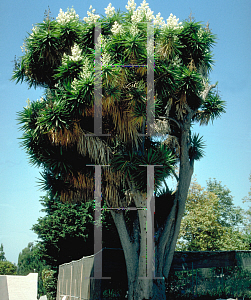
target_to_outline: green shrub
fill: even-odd
[[[55,300],[56,298],[57,280],[56,276],[56,272],[52,270],[45,269],[42,271],[42,275],[43,285],[46,292],[47,299],[50,300]]]
[[[121,295],[121,291],[117,289],[107,289],[105,290],[104,290],[103,294],[103,298],[106,299],[120,299]]]
[[[16,275],[17,273],[17,266],[14,264],[8,261],[0,261],[0,275]]]
[[[239,267],[227,267],[225,268],[220,268],[200,269],[177,272],[170,274],[166,288],[168,299],[204,299],[231,298],[240,298],[251,299],[251,272]]]

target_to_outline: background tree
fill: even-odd
[[[70,203],[62,203],[48,196],[44,196],[41,200],[41,202],[44,207],[43,211],[47,214],[45,216],[38,219],[37,224],[33,225],[32,229],[39,237],[38,250],[41,257],[45,260],[47,265],[50,265],[54,270],[61,264],[82,258],[85,255],[89,255],[93,254],[93,201],[91,202],[74,204]]]
[[[55,287],[57,284],[57,282],[56,271],[52,270],[44,269],[42,272],[42,278],[43,284],[47,298],[49,300],[54,300],[56,297],[56,291]]]
[[[217,182],[216,179],[209,179],[207,182],[207,191],[214,193],[217,197],[219,201],[219,205],[220,217],[219,222],[222,226],[235,228],[234,227],[242,226],[243,224],[244,211],[239,207],[235,207],[233,201],[233,195],[232,197],[231,192],[226,186],[222,186],[221,182]]]
[[[31,242],[27,248],[23,249],[19,256],[18,267],[18,273],[23,275],[27,274],[35,269],[39,274],[39,294],[42,295],[46,294],[48,298],[53,296],[56,292],[57,284],[58,266],[62,264],[77,260],[85,256],[94,254],[94,240],[93,236],[94,232],[94,200],[81,203],[63,203],[49,194],[41,198],[41,203],[44,208],[42,210],[46,215],[39,218],[36,224],[32,228],[34,232],[38,235],[39,241],[34,247]],[[103,211],[102,217],[103,233],[103,247],[117,248],[121,248],[121,246],[115,226],[109,211]],[[44,271],[44,276],[41,275]]]
[[[19,253],[18,260],[17,271],[17,275],[22,275],[26,276],[30,273],[34,273],[34,272],[38,273],[38,296],[45,295],[45,290],[43,284],[42,277],[42,273],[43,269],[48,269],[48,267],[41,254],[39,250],[39,245],[31,242]]]
[[[214,179],[214,181],[209,180],[207,190],[203,188],[195,181],[193,181],[190,187],[186,205],[185,215],[181,223],[181,227],[177,249],[185,251],[202,251],[233,250],[247,250],[248,248],[244,233],[237,228],[241,225],[244,219],[244,215],[240,208],[236,208],[233,203],[233,198],[230,193],[230,190],[223,186]]]
[[[245,227],[244,229],[246,234],[247,242],[249,245],[249,249],[251,249],[251,206],[245,211],[246,219]],[[243,203],[250,202],[251,202],[251,186],[247,196],[243,198]],[[249,178],[250,184],[251,182],[251,173]]]
[[[3,245],[1,242],[0,251],[0,261],[6,261],[5,253],[3,249]]]
[[[0,261],[0,275],[16,275],[17,267],[16,265],[8,261]]]
[[[15,275],[17,270],[17,269],[16,265],[6,260],[5,254],[3,246],[3,244],[1,244],[0,249],[0,275]]]
[[[33,164],[44,168],[43,179],[43,187],[64,202],[87,201],[94,198],[94,169],[86,165],[111,165],[102,170],[102,196],[109,208],[134,206],[136,211],[115,210],[111,211],[125,255],[129,288],[129,299],[165,299],[165,286],[163,280],[144,280],[147,274],[146,259],[153,261],[153,249],[149,246],[146,253],[147,230],[146,226],[147,212],[144,208],[167,177],[173,175],[177,180],[177,188],[173,194],[167,191],[159,196],[156,206],[156,213],[162,209],[161,218],[156,222],[155,243],[155,277],[168,277],[183,214],[189,186],[193,172],[194,162],[203,156],[203,143],[202,138],[191,132],[191,125],[195,122],[206,125],[224,112],[224,103],[212,89],[217,85],[210,85],[208,77],[212,64],[211,48],[216,40],[209,28],[193,21],[180,23],[172,13],[165,23],[159,14],[155,17],[145,1],[137,8],[133,0],[129,0],[126,13],[116,12],[110,4],[106,9],[106,16],[101,19],[92,8],[83,23],[73,9],[65,13],[61,10],[55,21],[48,16],[33,28],[32,32],[25,40],[24,55],[17,61],[13,78],[17,81],[25,81],[31,86],[41,86],[46,88],[46,94],[40,101],[32,102],[18,115],[23,131],[23,144],[29,155]],[[94,85],[102,88],[102,129],[104,134],[109,133],[109,137],[95,135],[94,120],[94,93],[97,97],[100,89],[94,90]],[[152,96],[153,88],[147,86],[147,61],[147,57],[155,63],[154,74],[154,85],[155,107],[147,103],[146,93]],[[149,122],[151,106],[155,108],[155,122],[153,128],[164,135],[162,142],[146,135],[150,130]],[[154,185],[150,186],[146,168],[141,165],[162,165],[155,168]],[[148,28],[146,22],[154,22],[154,44],[150,42],[146,48]],[[94,22],[102,24],[102,35],[96,39]],[[154,227],[153,220],[148,218],[147,228]],[[174,164],[179,168],[178,175],[173,174]],[[98,54],[102,55],[100,62]]]
[[[37,244],[35,245],[31,242],[29,242],[27,247],[26,247],[19,253],[18,260],[18,266],[17,264],[18,269],[17,274],[20,275],[27,275],[30,273],[38,272],[44,268],[45,264],[41,259],[41,258],[38,252],[38,248]]]
[[[45,216],[39,218],[37,224],[33,225],[32,230],[38,235],[39,241],[36,247],[38,256],[46,261],[46,264],[56,271],[59,265],[65,263],[80,259],[84,256],[92,255],[94,252],[94,225],[94,209],[95,201],[91,200],[87,202],[79,203],[63,203],[58,200],[47,195],[41,199],[41,202],[44,207],[43,212],[45,212]],[[117,232],[111,217],[107,212],[102,214],[103,236],[103,247],[120,247],[119,239],[116,238]]]

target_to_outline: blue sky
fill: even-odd
[[[206,143],[206,156],[194,166],[198,183],[205,187],[208,178],[215,178],[232,191],[235,205],[246,207],[242,203],[242,198],[247,195],[250,188],[249,175],[251,171],[251,120],[250,116],[251,108],[251,57],[250,53],[251,45],[250,21],[251,9],[251,0],[241,0],[237,1],[229,0],[170,0],[158,1],[148,0],[150,7],[156,15],[159,11],[165,20],[172,13],[182,20],[187,19],[191,12],[196,21],[209,22],[211,30],[218,36],[217,44],[214,49],[215,66],[211,74],[212,83],[219,81],[218,88],[222,97],[227,103],[227,113],[213,124],[206,127],[195,126],[194,130],[203,135]],[[25,83],[16,85],[10,81],[12,75],[14,56],[22,56],[21,47],[24,39],[35,23],[42,22],[45,11],[49,5],[53,18],[57,17],[60,7],[65,11],[73,6],[81,18],[85,17],[90,5],[94,7],[98,14],[104,14],[104,9],[110,1],[98,0],[75,1],[55,0],[11,0],[0,2],[1,17],[0,22],[0,92],[1,98],[0,125],[0,244],[3,243],[7,260],[17,263],[19,253],[31,242],[35,241],[37,237],[31,230],[32,226],[42,214],[39,199],[42,194],[37,185],[37,178],[39,178],[39,170],[29,165],[24,149],[20,148],[18,139],[21,135],[17,123],[17,114],[26,104],[27,99],[36,100],[43,94],[43,90],[29,90]],[[111,3],[117,9],[125,10],[126,1],[116,0]],[[140,1],[135,1],[139,5]]]

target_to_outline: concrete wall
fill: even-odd
[[[31,273],[26,276],[8,275],[0,275],[0,299],[3,300],[36,300],[37,298],[37,284],[38,274],[36,273]]]
[[[0,275],[0,299],[3,300],[9,300],[8,296],[7,281],[7,276],[3,275]]]

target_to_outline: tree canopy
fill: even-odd
[[[105,170],[106,178],[103,183],[107,201],[118,202],[121,197],[118,193],[118,185],[123,185],[123,189],[128,189],[133,182],[136,188],[143,188],[142,178],[146,177],[146,168],[135,167],[139,165],[163,165],[162,169],[156,167],[155,178],[156,187],[170,173],[180,151],[179,141],[181,125],[189,112],[192,121],[206,124],[224,112],[224,106],[217,93],[211,91],[207,77],[212,65],[211,47],[216,40],[210,29],[195,21],[179,23],[177,18],[171,14],[166,24],[160,16],[154,16],[143,2],[140,9],[133,11],[133,4],[129,1],[130,10],[125,14],[111,10],[102,20],[91,10],[88,17],[82,21],[72,8],[65,13],[60,12],[56,20],[52,20],[48,14],[42,23],[37,24],[24,42],[24,54],[16,64],[13,79],[18,82],[26,81],[30,87],[42,86],[46,88],[46,93],[40,100],[29,103],[19,115],[19,120],[23,130],[23,145],[27,151],[33,164],[44,167],[43,188],[51,190],[63,200],[74,201],[93,198],[93,170],[87,164],[111,165],[114,167]],[[160,119],[158,129],[164,125],[168,138],[161,147],[158,142],[146,142],[144,148],[139,148],[139,132],[146,133],[146,120],[147,56],[150,50],[146,47],[147,41],[147,24],[143,22],[153,20],[154,25],[155,61],[155,115],[170,120],[167,128],[167,122]],[[102,68],[102,125],[103,133],[110,133],[111,137],[90,136],[86,134],[94,133],[94,89],[95,79],[94,58],[102,48],[101,64]],[[189,154],[191,159],[199,159],[202,155],[202,140],[196,135],[191,135],[190,139]],[[95,21],[102,26],[102,36],[94,46]]]
[[[229,227],[233,227],[244,224],[243,223],[243,212],[241,208],[239,207],[234,206],[233,200],[233,196],[231,195],[231,191],[225,186],[223,186],[221,182],[217,182],[217,180],[215,179],[209,179],[207,182],[207,191],[210,192],[214,193],[217,197],[219,201],[220,219],[218,220],[221,225],[224,226]]]
[[[37,234],[39,239],[38,248],[38,253],[46,262],[49,265],[54,269],[61,264],[82,258],[85,255],[93,255],[93,245],[94,241],[93,237],[94,201],[90,201],[85,203],[71,204],[73,203],[63,203],[48,196],[41,198],[41,202],[44,208],[45,216],[39,218],[36,224],[31,229]]]
[[[177,246],[178,250],[193,251],[241,250],[245,250],[249,249],[244,232],[240,231],[239,226],[244,222],[244,212],[239,208],[234,206],[233,202],[233,198],[229,189],[221,185],[221,183],[210,179],[207,183],[207,189],[202,188],[196,181],[193,181],[190,187],[186,205],[185,215],[181,223],[181,229]]]
[[[0,261],[6,261],[5,253],[3,248],[3,244],[1,242],[0,251]]]
[[[49,267],[46,263],[39,250],[40,250],[39,247],[38,243],[35,244],[31,242],[19,253],[18,260],[17,271],[17,275],[22,275],[26,276],[30,273],[34,273],[34,272],[38,273],[38,295],[41,296],[45,294],[45,291],[42,280],[42,273],[43,269],[48,269]]]
[[[249,204],[249,206],[246,212],[245,213],[246,218],[245,231],[247,238],[247,242],[249,243],[249,247],[251,247],[251,207]],[[247,196],[243,198],[243,203],[249,202],[250,204],[251,199],[251,185],[250,187],[250,191],[249,191]],[[250,184],[251,182],[251,173],[249,178]]]
[[[18,269],[17,273],[20,275],[28,275],[29,273],[38,272],[41,270],[44,265],[43,262],[38,254],[37,250],[37,246],[31,242],[19,253],[18,260]]]
[[[16,275],[17,273],[17,266],[9,261],[0,261],[0,275]]]
[[[10,263],[12,262],[6,260],[3,244],[1,242],[0,249],[0,275],[15,275],[17,270],[17,266],[13,263]]]

